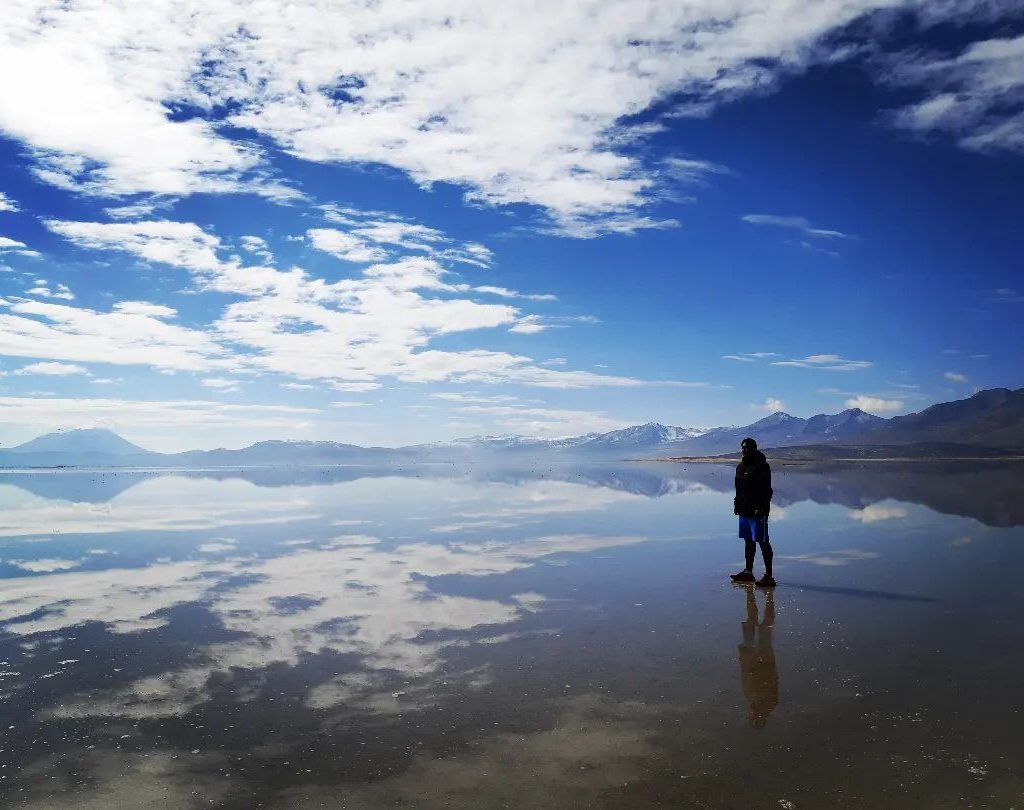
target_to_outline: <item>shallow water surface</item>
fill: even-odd
[[[1024,558],[1024,469],[1006,462],[945,467],[876,465],[830,470],[776,470],[771,530],[779,586],[773,593],[730,584],[727,577],[743,563],[731,508],[732,470],[718,465],[604,465],[493,469],[426,465],[401,469],[330,468],[172,472],[0,472],[0,796],[3,806],[24,808],[201,807],[239,808],[518,807],[913,808],[1024,807],[1021,674],[1024,663],[1023,600],[1015,578]]]

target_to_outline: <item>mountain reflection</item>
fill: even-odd
[[[935,653],[930,628],[963,615],[965,650],[1000,624],[978,621],[977,606],[1004,613],[1011,593],[990,593],[1020,531],[990,529],[922,509],[867,480],[862,490],[844,490],[834,471],[778,473],[780,594],[785,594],[785,694],[802,711],[780,714],[774,636],[776,595],[746,589],[741,599],[727,578],[739,550],[731,510],[732,469],[680,465],[11,473],[0,477],[0,719],[6,729],[0,803],[28,807],[741,806],[734,773],[834,773],[835,762],[859,762],[849,751],[800,747],[801,727],[810,717],[825,721],[856,752],[873,750],[864,708],[849,721],[832,720],[858,694],[892,697],[901,712],[908,698],[885,679]],[[970,655],[969,694],[1020,668]],[[1016,754],[995,724],[980,725],[972,752]],[[950,777],[930,760],[915,762],[930,783]],[[906,562],[926,555],[934,562],[912,573]],[[980,639],[1002,656],[1018,648]]]
[[[93,504],[106,502],[145,482],[162,477],[223,481],[240,480],[265,488],[327,485],[370,478],[414,478],[428,480],[456,480],[515,485],[536,481],[558,481],[608,489],[653,498],[705,489],[726,494],[732,492],[733,476],[730,465],[708,464],[617,464],[565,465],[540,463],[533,467],[461,466],[449,464],[427,464],[381,467],[292,467],[195,470],[15,472],[0,472],[0,484],[12,485],[46,499]],[[838,504],[853,510],[864,510],[870,519],[870,506],[886,499],[919,504],[938,512],[973,518],[992,527],[1024,526],[1024,496],[1019,465],[1013,462],[967,461],[905,464],[872,463],[812,468],[776,466],[774,503],[782,507],[806,501],[822,504]]]

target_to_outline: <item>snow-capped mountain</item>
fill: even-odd
[[[360,446],[327,441],[263,441],[238,450],[224,449],[167,454],[147,451],[104,429],[57,431],[0,452],[0,466],[146,466],[181,467],[194,465],[227,466],[241,465],[274,469],[319,465],[383,465],[395,463],[458,461],[499,462],[514,459],[527,460],[533,457],[556,460],[597,461],[738,453],[741,440],[750,435],[765,449],[807,445],[859,446],[883,444],[902,445],[926,442],[945,442],[943,453],[954,455],[958,444],[966,448],[1024,448],[1024,390],[992,389],[959,401],[934,405],[920,412],[887,420],[854,408],[835,414],[819,414],[805,419],[778,411],[746,426],[703,428],[669,426],[654,422],[613,431],[558,438],[527,437],[512,435],[474,437],[395,448]]]

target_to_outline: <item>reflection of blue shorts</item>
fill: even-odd
[[[746,540],[752,540],[760,543],[769,541],[768,531],[767,517],[749,517],[739,516],[739,537]]]

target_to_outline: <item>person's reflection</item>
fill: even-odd
[[[747,583],[742,586],[746,593],[746,619],[742,624],[743,642],[737,646],[743,692],[750,705],[750,725],[757,730],[764,727],[770,714],[778,704],[779,681],[772,641],[772,634],[775,617],[773,590],[765,590],[764,619],[759,621],[755,590],[752,584]]]

